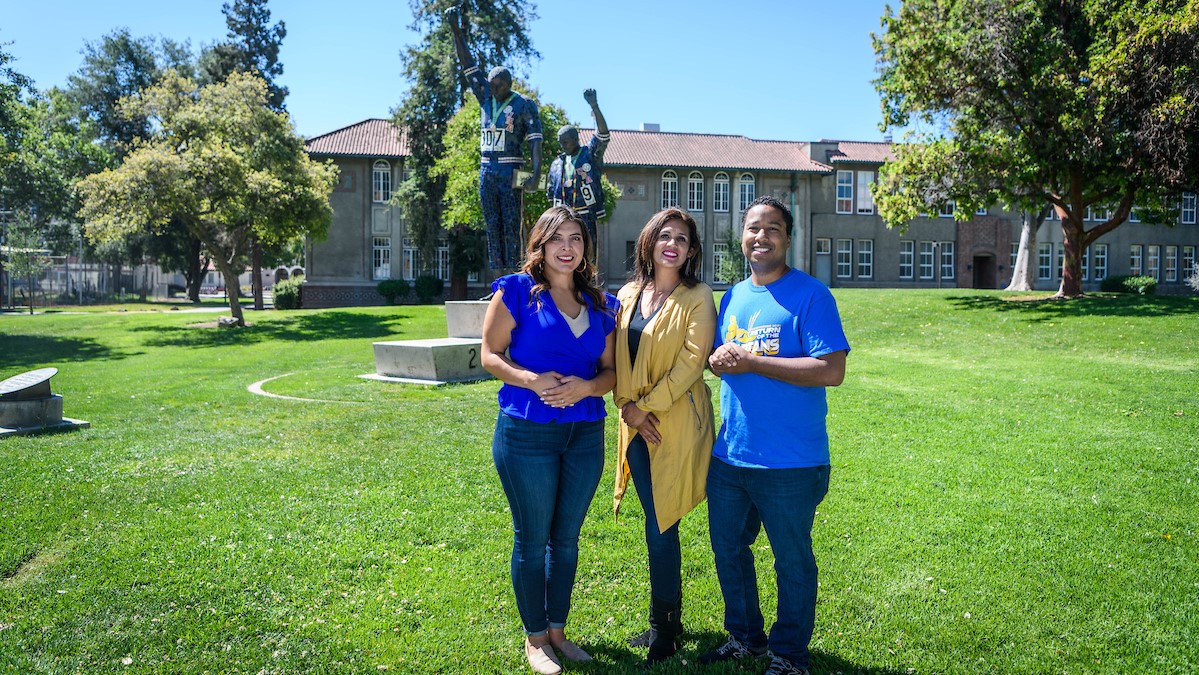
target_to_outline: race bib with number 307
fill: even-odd
[[[501,152],[505,150],[506,144],[506,129],[483,128],[481,134],[481,152]]]

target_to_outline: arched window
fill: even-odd
[[[756,196],[754,178],[752,174],[748,173],[742,173],[739,179],[739,209],[742,213],[747,210],[749,206],[754,200]]]
[[[662,176],[662,187],[661,208],[678,207],[678,178],[676,172],[672,170],[666,170]]]
[[[387,202],[391,197],[391,168],[389,163],[383,160],[379,160],[374,163],[372,175],[373,191],[372,202],[379,203]]]
[[[714,193],[713,210],[716,212],[729,212],[730,184],[728,173],[723,172],[718,172],[714,178]]]
[[[701,212],[704,208],[704,181],[702,173],[693,170],[688,177],[688,195],[687,210],[695,212]]]

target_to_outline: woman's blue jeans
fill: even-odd
[[[710,534],[718,578],[725,604],[725,629],[740,641],[755,649],[765,647],[801,668],[809,667],[809,641],[813,635],[817,595],[817,567],[812,548],[811,532],[816,509],[828,491],[830,466],[786,469],[739,468],[714,457],[708,472],[707,489]],[[752,545],[764,525],[774,555],[777,586],[777,619],[767,640],[760,606]]]
[[[514,541],[511,559],[511,575],[517,605],[525,631],[530,635],[543,635],[550,627],[561,628],[566,625],[578,559],[578,539],[582,524],[601,477],[604,463],[604,421],[564,423],[538,423],[509,417],[501,412],[498,417],[492,445],[492,454],[500,480],[509,502],[514,528]]]
[[[659,531],[654,503],[648,448],[643,438],[638,434],[631,440],[626,453],[632,479],[645,514],[645,535],[648,553],[651,596],[666,603],[677,604],[681,598],[681,552],[678,522],[663,532]]]

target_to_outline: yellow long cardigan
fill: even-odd
[[[648,444],[654,505],[660,532],[670,528],[705,498],[706,480],[714,438],[713,413],[710,390],[702,378],[712,348],[716,327],[716,311],[711,288],[702,282],[689,289],[681,283],[665,301],[658,314],[647,325],[640,340],[636,364],[631,363],[627,332],[634,311],[639,311],[638,287],[630,282],[619,291],[620,309],[617,319],[616,362],[617,377],[612,400],[618,409],[631,400],[640,408],[656,414],[662,445]],[[630,478],[626,451],[636,431],[620,420],[619,425],[619,451],[613,509],[617,515]]]

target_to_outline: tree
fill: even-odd
[[[233,4],[225,3],[222,7],[228,29],[228,40],[207,50],[202,58],[202,69],[209,82],[222,82],[233,72],[254,73],[265,81],[268,87],[270,107],[282,113],[288,89],[277,84],[274,79],[283,74],[283,66],[278,60],[278,55],[286,30],[284,22],[269,25],[271,14],[266,0],[234,0]],[[255,310],[263,309],[262,263],[264,252],[260,240],[256,236],[251,239],[252,294]]]
[[[19,210],[13,223],[9,226],[6,240],[7,250],[7,273],[16,278],[24,280],[30,315],[34,313],[34,304],[36,280],[41,277],[50,264],[39,230],[27,211]]]
[[[478,169],[481,158],[479,139],[481,130],[480,104],[471,93],[460,109],[450,120],[446,128],[443,153],[436,161],[430,173],[434,178],[445,181],[446,186],[442,206],[442,227],[449,229],[463,225],[482,232],[484,226],[478,188]],[[535,88],[515,82],[513,87],[537,101],[543,136],[543,156],[551,159],[562,151],[558,141],[558,129],[569,123],[565,110],[553,104],[541,102],[539,93]],[[550,205],[544,190],[523,194],[522,224],[527,230]],[[614,186],[601,174],[605,196],[606,222],[614,211],[621,191]],[[455,276],[466,273],[470,268],[459,270],[455,268]],[[529,149],[526,145],[525,151],[527,160]]]
[[[425,33],[420,46],[406,48],[402,54],[405,75],[411,83],[411,88],[393,114],[394,123],[406,132],[410,155],[405,161],[410,177],[399,185],[393,197],[424,260],[433,261],[433,251],[442,231],[441,209],[446,181],[432,173],[432,168],[444,151],[443,137],[448,122],[463,100],[468,88],[460,73],[451,30],[441,19],[448,8],[457,7],[460,14],[467,46],[484,72],[499,64],[525,63],[538,56],[528,36],[529,23],[537,18],[533,5],[527,0],[511,0],[500,4],[485,0],[409,0],[414,16],[413,29]],[[472,169],[477,181],[478,164]]]
[[[201,240],[225,280],[232,315],[240,326],[245,323],[237,297],[238,275],[245,267],[250,237],[257,236],[269,245],[300,235],[323,238],[333,215],[328,201],[335,179],[335,167],[310,161],[287,116],[269,109],[266,83],[253,74],[233,73],[226,81],[201,87],[171,71],[158,84],[123,105],[130,115],[144,115],[153,121],[155,132],[116,168],[90,176],[79,183],[83,198],[82,212],[89,236],[100,241],[118,238],[138,228],[130,223],[143,222],[160,229],[173,218],[180,218],[192,234]]]
[[[905,127],[915,120],[933,130],[913,133],[907,153],[880,173],[878,207],[886,222],[901,226],[920,212],[953,199],[962,215],[996,200],[1034,214],[1049,204],[1061,219],[1064,237],[1064,264],[1058,297],[1081,296],[1081,254],[1092,242],[1125,222],[1134,207],[1160,222],[1171,222],[1177,217],[1177,194],[1194,186],[1199,160],[1199,0],[966,0],[950,3],[937,0],[906,0],[896,14],[889,7],[883,18],[883,33],[873,38],[881,72],[876,85],[883,99],[884,126]],[[1090,207],[1102,207],[1110,216],[1087,231],[1082,222]]]

